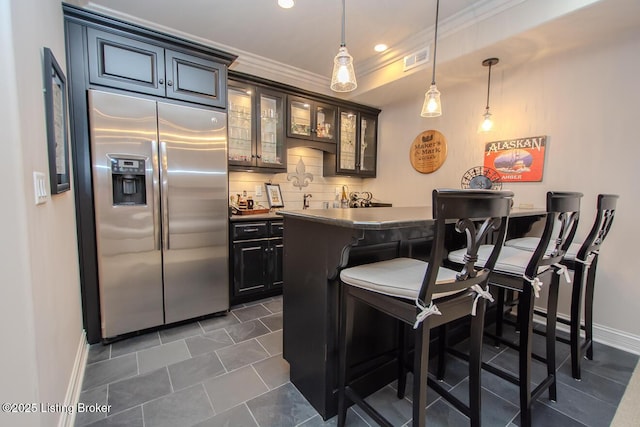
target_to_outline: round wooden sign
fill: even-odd
[[[445,137],[439,131],[433,130],[428,130],[419,134],[414,140],[410,149],[410,160],[412,165],[418,172],[426,174],[431,173],[440,168],[446,159],[447,153],[447,145]]]

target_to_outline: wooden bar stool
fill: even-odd
[[[581,359],[586,355],[589,360],[593,360],[593,303],[596,269],[601,247],[612,225],[619,196],[612,194],[599,194],[597,198],[597,209],[595,221],[588,235],[582,243],[572,243],[561,263],[574,272],[572,287],[570,320],[560,318],[556,321],[570,326],[570,340],[560,337],[556,337],[557,340],[570,345],[571,353],[572,376],[576,379],[581,379]],[[526,250],[533,251],[539,242],[539,237],[524,237],[507,241],[504,245]],[[584,303],[584,324],[582,324],[581,314]],[[535,313],[546,317],[546,313],[536,311]],[[583,341],[581,335],[581,330],[585,330],[585,336]]]
[[[414,335],[413,382],[413,425],[422,427],[426,425],[427,384],[471,419],[471,426],[480,426],[480,384],[481,354],[486,298],[491,298],[487,288],[490,271],[497,258],[504,239],[513,193],[507,191],[463,190],[433,190],[434,237],[429,262],[408,258],[399,258],[347,268],[340,272],[341,283],[339,349],[338,426],[345,426],[348,400],[358,405],[381,426],[391,426],[390,422],[353,390],[349,384],[356,378],[351,378],[348,357],[353,328],[355,302],[366,304],[399,320],[402,325],[411,325],[413,330],[405,326],[400,328],[404,332],[412,331]],[[469,365],[469,405],[465,405],[428,376],[428,368],[430,329],[471,314],[471,357]],[[445,254],[446,227],[452,227],[466,237],[464,261],[459,270],[441,267]],[[401,333],[398,355],[398,397],[403,399],[407,372],[406,361],[408,337]],[[498,232],[498,241],[482,268],[476,265],[478,247],[487,235],[494,232]]]
[[[559,279],[565,267],[560,264],[576,232],[578,223],[581,193],[569,192],[547,192],[547,212],[544,229],[538,245],[533,252],[504,246],[490,276],[489,283],[498,295],[499,301],[504,301],[505,291],[516,291],[517,323],[519,330],[519,338],[515,343],[503,338],[499,332],[491,336],[498,341],[518,351],[518,375],[516,376],[494,365],[483,363],[482,367],[488,371],[519,386],[521,426],[527,427],[531,425],[531,404],[548,388],[550,400],[556,401],[555,325]],[[534,354],[532,348],[534,301],[543,285],[549,285],[546,351],[546,356]],[[544,362],[547,368],[547,376],[535,389],[531,390],[531,374],[532,358]],[[494,245],[482,245],[478,251],[478,262],[481,266],[489,257]],[[448,255],[449,261],[461,265],[464,261],[464,252],[454,251]],[[503,316],[503,308],[498,306],[496,314],[499,319]],[[552,250],[547,249],[552,241]],[[453,354],[464,356],[454,351]]]

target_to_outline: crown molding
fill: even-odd
[[[267,58],[201,37],[127,14],[96,4],[88,2],[84,8],[99,13],[161,32],[172,35],[233,54],[239,57],[230,65],[231,69],[264,78],[284,83],[310,91],[325,94],[330,94],[330,77],[323,76]]]

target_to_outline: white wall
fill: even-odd
[[[515,203],[532,203],[543,208],[546,190],[571,190],[584,192],[578,240],[585,235],[593,222],[597,194],[603,191],[621,195],[612,231],[603,249],[598,268],[594,322],[598,324],[595,337],[640,353],[640,312],[637,308],[640,292],[634,266],[640,234],[640,229],[634,220],[640,205],[636,173],[640,156],[640,142],[637,137],[640,63],[640,30],[623,36],[617,40],[603,40],[600,44],[516,67],[508,67],[509,58],[502,58],[492,71],[491,110],[499,128],[489,137],[476,134],[486,100],[486,80],[450,88],[442,88],[443,116],[433,119],[418,117],[425,88],[416,88],[415,100],[400,104],[383,106],[380,118],[379,180],[364,183],[378,196],[399,206],[430,205],[431,190],[436,187],[459,188],[461,175],[470,167],[482,164],[484,142],[536,135],[549,135],[543,181],[539,183],[516,183],[503,186],[515,191]],[[427,129],[438,129],[448,140],[448,158],[438,171],[426,176],[414,171],[409,162],[409,148],[416,135]],[[560,311],[567,314],[566,294]],[[397,177],[402,177],[400,186]]]
[[[52,197],[45,205],[34,205],[32,171],[48,172],[48,165],[44,111],[42,62],[44,45],[51,48],[61,66],[65,69],[64,29],[60,0],[0,0],[0,44],[3,57],[0,68],[3,83],[3,100],[0,107],[0,127],[3,133],[3,154],[0,158],[1,193],[3,202],[0,217],[2,240],[0,248],[0,323],[4,345],[0,360],[0,401],[64,404],[79,349],[83,344],[73,191]],[[21,415],[0,413],[0,425],[57,425],[60,413]]]

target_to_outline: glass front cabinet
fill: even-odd
[[[267,170],[286,170],[286,153],[284,133],[284,97],[282,93],[258,86],[241,83],[229,80],[228,85],[228,158],[230,169],[240,170],[250,168],[259,168]]]
[[[376,177],[377,149],[377,116],[355,110],[339,108],[339,137],[335,156],[326,154],[324,167],[325,175],[330,174],[331,169],[335,170],[335,174],[342,175],[370,177]]]
[[[337,110],[336,106],[329,105],[305,98],[294,96],[288,96],[288,112],[287,137],[312,140],[331,143],[336,143],[336,122]]]

